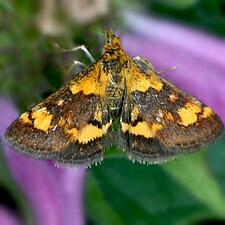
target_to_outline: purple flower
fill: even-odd
[[[158,72],[159,71],[172,66],[176,66],[177,70],[164,73],[161,75],[188,93],[196,97],[203,102],[213,108],[213,109],[220,117],[225,124],[225,41],[205,33],[189,28],[169,22],[153,18],[148,18],[132,13],[127,13],[125,19],[133,33],[128,35],[123,35],[123,44],[125,49],[130,55],[134,56],[138,55],[150,60]]]
[[[6,160],[12,175],[19,187],[23,191],[31,205],[35,220],[38,225],[84,225],[83,204],[83,189],[85,174],[84,169],[56,168],[52,162],[37,160],[32,159],[16,153],[10,146],[4,145]],[[1,97],[0,100],[0,109],[1,113],[0,122],[0,135],[2,136],[9,125],[16,118],[17,114],[15,107],[7,100]],[[1,209],[0,218],[1,222],[3,218],[7,218],[7,214]],[[19,224],[17,223],[8,223],[7,224]]]
[[[0,218],[1,224],[6,225],[22,225],[22,222],[21,224],[19,217],[18,219],[16,215],[15,215],[6,208],[4,206],[0,206]]]

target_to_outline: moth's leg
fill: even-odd
[[[80,72],[84,69],[85,69],[86,65],[82,63],[79,61],[75,60],[69,67],[66,71],[66,75],[67,74],[71,72],[75,73],[73,74],[78,74]]]
[[[150,69],[154,71],[155,73],[156,71],[152,64],[146,59],[139,56],[137,56],[133,58],[133,61],[139,66],[145,67],[142,69],[146,70]]]
[[[66,52],[70,52],[75,51],[82,50],[90,61],[91,63],[95,63],[96,62],[93,56],[92,55],[84,45],[78,46],[71,49],[66,49],[62,48],[56,43],[55,42],[55,47],[61,50],[62,51]]]
[[[156,71],[156,70],[151,63],[147,60],[138,56],[133,58],[134,62],[146,72],[146,71],[150,69],[151,70],[160,75],[161,74],[166,72],[171,71],[176,69],[176,66],[172,66],[159,71]]]
[[[86,66],[86,65],[76,60],[71,64],[70,64],[68,69],[66,70],[64,74],[65,76],[65,81],[71,79],[75,75],[81,72]],[[77,51],[81,49],[85,54],[87,57],[91,62],[91,63],[95,63],[95,59],[94,58],[88,50],[84,45],[78,46],[71,49],[65,49],[61,47],[56,43],[55,42],[55,47],[61,51],[68,52]]]
[[[86,67],[86,65],[76,60],[75,61],[67,66],[69,67],[65,69],[64,74],[64,80],[65,82],[70,80],[72,79],[78,74],[83,71]]]
[[[167,68],[166,68],[160,71],[157,71],[157,74],[160,74],[165,73],[171,71],[176,70],[177,67],[176,66],[172,66]]]

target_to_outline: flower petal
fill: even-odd
[[[19,221],[19,217],[18,219],[16,215],[15,215],[6,208],[4,206],[0,206],[0,220],[2,225],[22,225],[21,221]]]

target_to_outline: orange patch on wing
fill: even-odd
[[[26,113],[23,113],[20,117],[20,118],[24,124],[25,123],[31,124],[32,122],[33,121],[29,119],[29,115],[26,111]]]
[[[130,92],[131,93],[135,91],[145,92],[150,88],[152,88],[158,92],[162,90],[163,86],[163,84],[161,80],[154,72],[149,70],[149,73],[147,74],[141,73],[135,64],[131,64],[129,69],[125,69],[124,74],[125,72],[126,81],[126,85],[129,93]]]
[[[160,79],[161,78],[157,77],[157,75],[151,75],[150,80],[150,87],[154,89],[159,92],[163,88],[163,84]]]
[[[66,120],[64,118],[60,118],[59,123],[58,121],[58,125],[62,127],[63,126],[66,124]]]
[[[214,113],[210,107],[204,107],[203,110],[203,114],[201,116],[202,118],[206,118],[211,116],[215,114]]]
[[[200,104],[195,103],[191,102],[188,102],[186,105],[178,110],[178,113],[180,117],[181,121],[178,123],[184,126],[188,126],[197,122],[198,119],[197,114],[201,112],[202,110],[202,106],[201,108]]]
[[[158,123],[154,123],[151,125],[144,121],[145,122],[138,122],[136,126],[132,126],[129,124],[121,122],[122,130],[124,133],[127,132],[136,136],[141,135],[139,136],[144,136],[146,138],[151,138],[155,137],[156,133],[163,127],[162,125]]]
[[[34,127],[38,129],[43,131],[47,131],[51,126],[50,126],[53,116],[47,111],[46,107],[42,108],[37,110],[38,111],[33,111],[31,115],[31,116],[34,121]]]
[[[161,128],[162,129],[163,126],[161,124],[157,123],[153,123],[151,127],[151,130],[155,135],[157,131],[158,132]]]
[[[110,74],[108,74],[106,75],[103,71],[102,67],[99,62],[98,64],[95,65],[93,69],[88,75],[83,77],[82,79],[78,81],[72,80],[69,85],[69,88],[72,93],[72,94],[76,94],[81,91],[84,95],[88,95],[93,94],[97,96],[104,96],[105,94],[109,79]]]
[[[75,139],[78,135],[78,131],[77,128],[68,128],[70,129],[66,129],[64,130],[66,134],[68,134],[71,138]]]
[[[87,124],[87,125],[80,129],[75,128],[71,128],[69,129],[65,128],[65,133],[69,135],[72,142],[73,141],[77,141],[82,144],[87,144],[87,143],[96,139],[104,136],[107,132],[109,127],[110,127],[111,123],[111,120],[110,122],[102,126],[102,128],[99,128],[91,124]]]

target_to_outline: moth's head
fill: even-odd
[[[104,50],[107,51],[112,49],[113,50],[117,49],[121,49],[121,45],[119,37],[116,36],[112,31],[113,30],[107,29],[105,33],[105,37],[106,35],[105,39]]]

